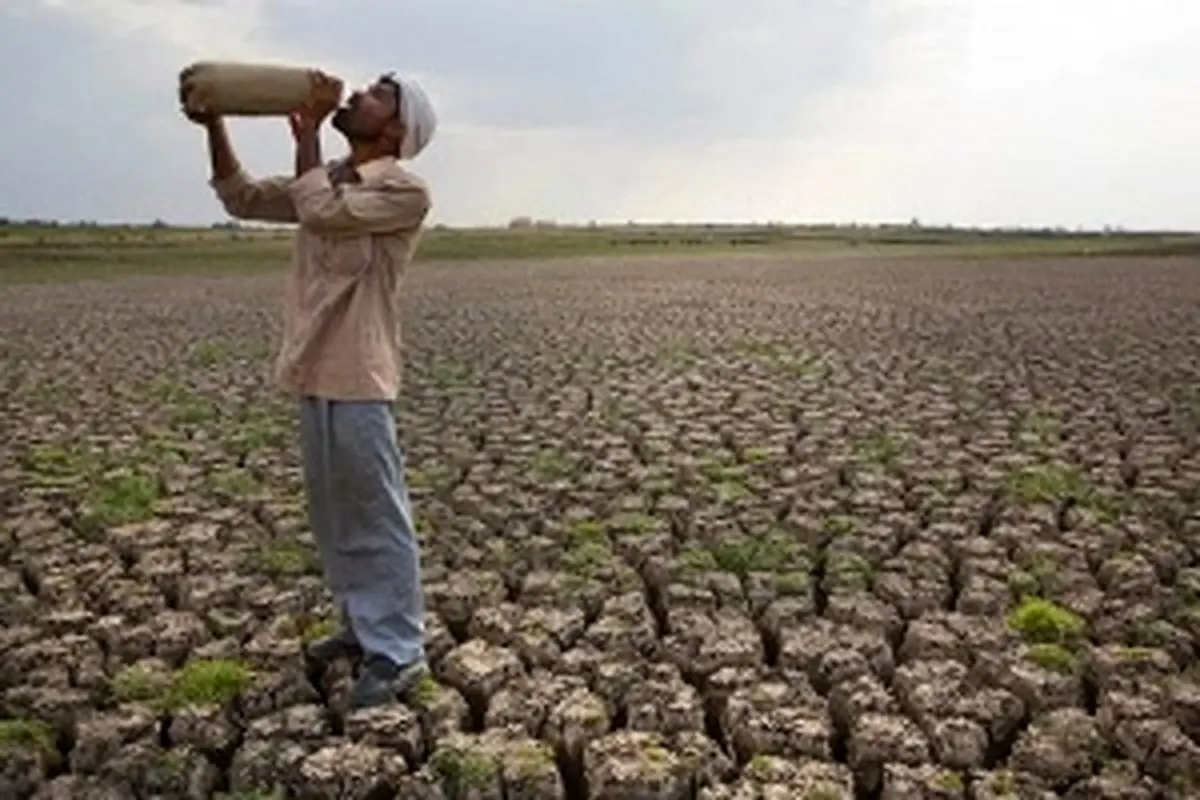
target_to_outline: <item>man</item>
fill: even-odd
[[[401,382],[398,291],[431,204],[426,185],[398,162],[418,155],[431,139],[438,121],[424,92],[411,82],[386,75],[339,107],[340,84],[314,71],[310,100],[289,118],[295,143],[295,175],[253,180],[241,169],[221,118],[186,109],[190,75],[181,74],[180,98],[186,115],[207,130],[214,190],[229,214],[240,219],[298,223],[292,264],[285,288],[282,345],[274,368],[279,386],[298,396],[302,459],[309,514],[327,582],[341,617],[341,630],[310,647],[308,656],[322,669],[337,658],[362,657],[362,668],[348,700],[354,708],[381,705],[403,694],[427,673],[419,554],[392,409]],[[320,126],[332,113],[332,125],[349,143],[349,156],[339,162],[321,163]]]

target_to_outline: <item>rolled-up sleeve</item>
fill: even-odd
[[[325,167],[316,167],[292,181],[288,189],[300,225],[314,231],[333,234],[379,234],[415,229],[422,224],[430,208],[429,193],[421,184],[407,179],[401,174],[389,174],[378,179],[358,184],[344,184],[334,187]]]
[[[286,223],[298,222],[297,213],[287,189],[292,179],[282,176],[275,176],[253,181],[244,171],[240,170],[224,178],[211,180],[210,184],[228,214],[238,219]]]

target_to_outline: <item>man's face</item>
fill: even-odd
[[[332,126],[353,142],[377,142],[386,138],[395,139],[397,146],[404,130],[398,121],[399,90],[397,85],[385,77],[365,89],[353,92],[342,107],[337,110],[332,119]]]

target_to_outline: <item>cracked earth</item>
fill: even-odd
[[[1188,260],[938,261],[768,258],[419,266],[408,279],[406,389],[397,407],[423,552],[432,676],[395,708],[347,712],[352,664],[314,674],[304,658],[305,644],[330,629],[330,608],[304,513],[292,406],[268,381],[277,334],[278,276],[126,279],[106,284],[5,287],[0,321],[0,797],[22,800],[240,797],[454,800],[965,798],[1184,799],[1200,789],[1200,265]]]

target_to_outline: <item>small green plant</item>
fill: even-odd
[[[1170,622],[1164,619],[1159,619],[1136,624],[1125,636],[1126,650],[1133,653],[1146,651],[1150,648],[1159,648],[1184,639],[1191,638],[1186,636]]]
[[[177,399],[170,409],[169,420],[174,426],[189,426],[200,425],[214,421],[218,418],[219,412],[216,404],[206,398],[189,393]]]
[[[180,380],[167,376],[159,376],[144,388],[148,397],[160,404],[172,404],[187,396],[189,390]]]
[[[1117,654],[1122,660],[1136,662],[1150,661],[1161,651],[1152,647],[1132,646],[1130,647],[1121,647],[1117,650]]]
[[[865,557],[857,553],[842,551],[835,551],[827,555],[825,575],[827,581],[832,581],[845,588],[861,591],[870,590],[873,585],[875,577],[875,568]]]
[[[532,468],[534,473],[542,480],[560,480],[569,477],[572,473],[572,462],[567,456],[560,452],[550,449],[543,449],[535,456]]]
[[[1034,644],[1047,644],[1069,646],[1075,644],[1084,633],[1086,624],[1080,616],[1048,600],[1034,597],[1026,597],[1008,617],[1008,624],[1028,642]]]
[[[555,754],[553,748],[547,743],[540,741],[522,741],[509,749],[508,754],[516,774],[533,776],[543,774],[548,770],[555,768]]]
[[[334,620],[326,618],[319,618],[308,621],[300,630],[300,639],[305,645],[332,636],[336,631],[338,626]]]
[[[662,741],[657,737],[651,737],[644,742],[640,752],[647,762],[654,764],[663,764],[669,761],[671,757],[670,751],[664,746]]]
[[[223,705],[230,702],[247,688],[253,679],[253,673],[242,663],[230,660],[215,659],[189,662],[174,675],[163,703],[169,711],[189,706],[202,706]]]
[[[800,571],[791,571],[777,574],[774,578],[774,589],[780,596],[796,596],[808,594],[812,587],[812,577],[809,573]]]
[[[609,519],[605,527],[611,532],[626,534],[643,535],[654,531],[658,526],[658,519],[648,514],[640,512],[621,512]]]
[[[938,788],[950,792],[959,792],[963,790],[964,786],[964,782],[962,777],[959,773],[948,770],[943,770],[936,777],[935,782]]]
[[[825,532],[834,538],[853,535],[858,532],[860,528],[860,523],[858,519],[852,516],[835,514],[824,517],[822,521],[822,526]]]
[[[1041,553],[1031,553],[1021,561],[1023,568],[1015,571],[1009,575],[1008,586],[1016,598],[1022,599],[1028,596],[1043,597],[1053,593],[1057,583],[1057,565],[1053,559]]]
[[[151,703],[161,700],[168,687],[168,678],[165,676],[139,665],[132,665],[121,670],[112,680],[110,686],[113,695],[118,702]]]
[[[442,688],[435,678],[427,674],[421,678],[410,694],[410,700],[417,708],[427,710],[437,703],[441,695]]]
[[[159,753],[155,758],[151,766],[151,771],[157,782],[170,783],[177,781],[183,776],[188,766],[188,759],[186,753],[173,749]]]
[[[0,719],[0,752],[19,750],[36,752],[47,758],[56,759],[58,754],[55,729],[40,720],[24,719]]]
[[[1025,654],[1025,659],[1049,671],[1064,675],[1071,675],[1076,673],[1078,669],[1078,662],[1075,655],[1068,649],[1058,644],[1036,644],[1029,646]]]
[[[1044,443],[1051,443],[1061,438],[1063,425],[1059,420],[1048,414],[1036,411],[1030,411],[1022,416],[1017,422],[1016,430],[1018,437],[1025,436]]]
[[[230,359],[232,355],[232,348],[228,343],[219,341],[210,340],[198,343],[191,351],[191,360],[199,366],[210,367],[220,364]]]
[[[771,449],[764,447],[752,447],[744,450],[743,457],[746,462],[753,464],[759,464],[771,460],[773,454]]]
[[[257,493],[260,488],[258,480],[249,472],[244,469],[236,468],[227,468],[212,472],[207,477],[206,484],[211,493],[225,500],[234,500],[251,496]]]
[[[702,462],[698,467],[699,472],[709,481],[713,483],[734,482],[741,482],[748,476],[748,468],[744,465],[734,464],[722,459],[710,459]]]
[[[1062,464],[1045,464],[1037,466],[1024,468],[1008,474],[1004,482],[1004,491],[1010,500],[1022,505],[1041,504],[1058,505],[1069,499],[1085,505],[1093,495],[1092,486],[1085,476],[1078,470]]]
[[[1013,797],[1017,796],[1017,782],[1014,775],[1009,771],[1005,770],[992,773],[988,781],[988,787],[994,793],[1002,798]]]
[[[689,365],[695,363],[700,357],[702,353],[701,349],[697,344],[688,342],[670,342],[659,345],[659,360],[664,362]]]
[[[302,575],[321,575],[322,569],[318,553],[313,549],[297,541],[283,540],[276,540],[265,544],[261,550],[248,557],[249,568],[274,578]]]
[[[733,538],[719,543],[712,549],[712,554],[721,569],[743,577],[751,572],[772,572],[779,571],[795,563],[804,552],[800,544],[782,533],[776,533],[759,536],[749,536]]]
[[[70,448],[59,445],[44,445],[27,450],[21,458],[22,468],[43,478],[66,478],[93,473],[98,465],[98,458],[87,450]]]
[[[437,748],[430,759],[430,765],[441,781],[443,790],[447,791],[451,796],[460,796],[474,790],[484,790],[496,783],[498,772],[497,764],[490,756],[473,750],[461,749],[446,744]]]
[[[860,462],[890,467],[902,456],[907,452],[909,445],[909,440],[905,437],[882,429],[856,441],[853,446],[855,457]]]
[[[568,547],[576,547],[588,544],[608,544],[609,540],[605,524],[599,521],[589,519],[587,520],[580,520],[573,523],[568,533]]]
[[[678,568],[685,574],[693,574],[718,571],[720,567],[713,553],[706,549],[695,547],[689,547],[678,554],[676,561]]]
[[[441,388],[447,388],[468,381],[471,376],[471,369],[467,364],[448,358],[438,358],[431,368],[430,375],[435,385]]]
[[[161,483],[157,475],[132,469],[117,469],[101,477],[92,486],[84,503],[84,508],[79,524],[83,530],[92,532],[104,529],[147,520],[154,516],[156,505],[161,496]]]
[[[730,505],[745,499],[749,494],[749,488],[740,480],[723,480],[711,484],[711,490],[716,503],[720,505]]]
[[[592,577],[613,564],[613,552],[611,546],[607,542],[591,541],[576,546],[568,550],[564,555],[563,566],[568,572],[581,577]]]

